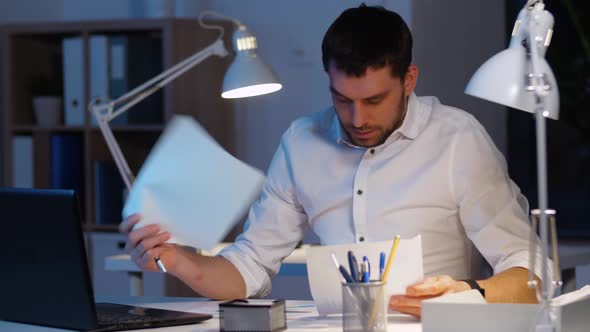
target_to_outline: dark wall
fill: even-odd
[[[546,57],[555,74],[560,92],[560,120],[547,120],[549,207],[557,210],[558,233],[562,237],[577,237],[590,238],[590,2],[585,0],[546,1],[546,8],[554,15],[555,21],[553,38]],[[509,166],[511,175],[529,199],[531,207],[537,207],[535,132],[535,122],[532,114],[511,110],[508,116],[508,144]],[[526,1],[519,0],[507,0],[507,31],[510,32],[516,16]]]

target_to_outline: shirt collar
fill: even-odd
[[[409,97],[407,112],[401,126],[389,136],[383,144],[386,145],[390,143],[394,140],[398,133],[409,139],[415,139],[425,128],[430,117],[431,109],[422,104],[416,95],[412,92]],[[330,130],[331,137],[339,144],[345,144],[355,148],[364,148],[352,144],[341,125],[335,110],[333,110],[333,118]]]
[[[345,144],[351,147],[356,148],[361,148],[351,143],[343,128],[342,127],[336,112],[334,108],[333,111],[333,117],[331,131],[331,135],[335,141],[339,144]]]
[[[430,115],[430,108],[425,107],[420,102],[414,92],[409,95],[408,108],[406,115],[402,124],[397,130],[407,138],[414,140],[423,130],[426,126]]]

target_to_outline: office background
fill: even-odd
[[[323,35],[328,26],[344,8],[357,5],[362,1],[338,0],[323,1],[305,0],[290,1],[256,0],[241,1],[223,0],[49,0],[28,0],[14,1],[2,0],[0,4],[0,23],[56,22],[94,20],[135,19],[157,14],[151,9],[164,8],[177,18],[195,18],[204,10],[217,11],[243,21],[258,38],[259,52],[274,69],[285,87],[279,93],[232,102],[230,122],[231,137],[225,145],[236,157],[260,169],[266,169],[283,132],[294,119],[328,107],[331,103],[327,79],[322,67],[320,46]],[[474,71],[489,57],[506,47],[507,39],[517,9],[522,6],[523,1],[455,0],[384,0],[364,2],[371,5],[380,5],[398,12],[407,22],[414,35],[414,60],[421,70],[416,93],[420,95],[436,95],[443,103],[464,109],[473,114],[485,127],[502,153],[507,157],[511,172],[517,169],[516,180],[534,206],[534,138],[528,115],[465,95],[463,89]],[[578,206],[590,206],[589,163],[583,170],[583,160],[575,158],[561,165],[560,172],[579,176],[568,181],[578,184],[574,189],[583,193],[575,197]],[[567,10],[556,10],[553,6],[563,8],[562,3],[581,5],[581,1],[548,1],[548,7],[557,15],[556,38],[564,35],[557,27],[570,19],[565,16]],[[590,131],[586,122],[575,135],[580,143],[580,158],[589,158]],[[590,284],[590,265],[578,268],[578,285]],[[551,64],[552,54],[570,52],[566,43],[551,46],[548,56]],[[579,105],[586,105],[590,91],[586,69],[586,87],[578,87],[583,93]],[[96,233],[92,238],[117,243],[118,239],[107,233]],[[580,209],[577,224],[589,224],[587,210]],[[574,233],[590,242],[590,231]],[[549,134],[549,145],[554,144],[561,134]],[[94,276],[101,278],[112,278],[107,271]],[[97,262],[102,257],[97,248],[93,253]],[[97,291],[108,294],[110,289],[97,287]],[[561,86],[562,98],[566,98],[566,86]],[[306,237],[306,242],[315,242],[314,236]],[[559,80],[560,70],[552,63]],[[567,165],[576,168],[576,172],[569,172]],[[589,34],[587,23],[582,30]],[[550,181],[555,175],[550,173]]]

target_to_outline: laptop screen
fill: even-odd
[[[0,189],[0,204],[2,232],[2,241],[0,241],[0,251],[2,255],[2,296],[0,296],[0,319],[66,328],[86,330],[96,328],[96,313],[84,245],[78,206],[74,191],[68,190],[14,189]]]
[[[93,330],[110,331],[200,323],[211,318],[211,314],[205,314],[136,307],[117,304],[103,303],[95,304],[85,251],[84,239],[76,196],[73,191],[67,190],[13,189],[0,188],[0,210],[2,214],[2,235],[4,239],[0,242],[0,251],[3,255],[0,276],[2,291],[0,295],[0,320],[4,320],[79,330]]]

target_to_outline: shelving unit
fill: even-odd
[[[33,188],[51,188],[52,164],[52,136],[57,135],[79,135],[82,142],[83,185],[84,189],[80,195],[85,229],[89,231],[114,231],[119,220],[100,225],[95,221],[95,186],[93,166],[95,161],[113,161],[100,131],[92,123],[92,115],[84,110],[84,125],[68,126],[63,123],[49,128],[41,127],[36,123],[32,107],[31,83],[41,74],[54,77],[60,76],[64,68],[62,43],[65,37],[81,37],[83,48],[83,85],[84,97],[80,102],[85,108],[90,98],[90,37],[97,35],[140,35],[151,36],[156,42],[152,52],[161,52],[160,72],[213,42],[219,32],[201,28],[195,19],[163,19],[119,20],[22,24],[4,25],[0,26],[0,128],[0,183],[5,187],[13,186],[13,137],[18,136],[32,137]],[[175,114],[188,114],[194,116],[223,147],[233,153],[232,138],[233,117],[231,101],[223,100],[220,96],[223,75],[231,60],[231,56],[224,58],[209,58],[161,90],[161,122],[145,124],[112,125],[113,131],[133,172],[137,173],[168,120]],[[225,22],[217,22],[226,27],[225,39],[226,47],[230,48],[232,26]],[[132,107],[127,114],[140,110]]]

